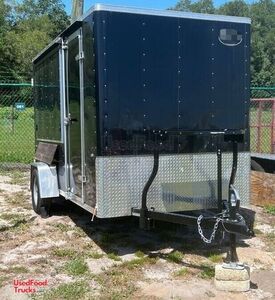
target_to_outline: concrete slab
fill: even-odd
[[[236,269],[232,269],[224,268],[222,264],[220,264],[215,266],[215,276],[216,280],[229,281],[241,281],[250,280],[250,268],[247,266],[245,266],[243,270]]]
[[[223,291],[234,292],[244,292],[249,291],[250,287],[250,280],[239,281],[229,280],[225,281],[221,280],[218,280],[214,279],[214,283],[217,290]]]

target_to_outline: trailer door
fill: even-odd
[[[84,160],[84,142],[83,131],[84,127],[83,113],[83,64],[82,35],[82,31],[80,28],[68,38],[67,45],[66,68],[66,88],[67,98],[66,96],[67,105],[68,131],[67,129],[68,139],[68,160],[67,164],[69,171],[69,190],[72,195],[76,196],[80,198],[84,204],[83,191],[83,185],[85,181]]]

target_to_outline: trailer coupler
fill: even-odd
[[[216,226],[217,230],[221,223],[223,230],[229,233],[234,234],[240,234],[249,237],[253,237],[254,235],[253,231],[249,229],[243,217],[238,214],[237,220],[230,220],[227,215],[222,216],[221,214],[209,216],[199,217],[194,215],[188,214],[177,213],[161,212],[153,210],[142,210],[138,208],[132,208],[132,215],[140,217],[142,212],[142,216],[149,222],[151,220],[155,220],[173,223],[177,224],[190,225],[196,226],[200,217],[200,224],[206,229],[210,229]],[[219,221],[217,226],[217,220]]]
[[[212,211],[208,211],[208,215],[195,215],[191,212],[180,213],[160,212],[147,208],[147,196],[149,189],[158,173],[159,163],[159,154],[157,150],[154,151],[154,165],[150,176],[143,189],[141,208],[132,208],[132,215],[140,217],[140,227],[143,229],[148,229],[150,224],[150,220],[156,220],[169,222],[178,224],[193,225],[197,225],[199,234],[204,242],[210,244],[215,238],[216,233],[220,226],[222,231],[229,233],[230,243],[228,254],[228,261],[235,266],[238,261],[236,249],[236,234],[240,234],[249,237],[255,236],[254,235],[253,231],[249,229],[243,217],[239,214],[240,204],[240,198],[238,193],[234,186],[237,169],[238,159],[238,139],[232,139],[233,160],[231,174],[228,189],[228,200],[222,200],[222,154],[221,139],[225,133],[224,132],[215,134],[217,141],[217,197],[218,211],[216,214]],[[209,238],[205,237],[202,228],[202,221],[205,228],[212,228],[213,230]]]

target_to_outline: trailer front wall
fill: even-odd
[[[178,18],[126,13],[95,11],[94,18],[98,79],[97,83],[98,95],[98,156],[96,160],[96,192],[98,217],[115,217],[131,215],[131,208],[141,206],[142,191],[151,173],[153,166],[153,158],[150,154],[157,148],[161,154],[159,171],[149,191],[147,207],[164,212],[170,212],[214,208],[217,207],[217,137],[205,132],[222,131],[234,135],[244,135],[244,142],[239,145],[240,154],[236,185],[241,197],[242,205],[249,205],[249,171],[250,165],[248,116],[249,102],[249,82],[250,24],[186,18]],[[232,153],[223,153],[223,198],[227,200],[229,180],[232,166]],[[231,151],[232,143],[221,142],[223,151]]]
[[[248,131],[249,87],[249,56],[250,24],[219,21],[146,15],[138,14],[99,11],[94,13],[95,31],[97,44],[99,105],[99,145],[101,155],[145,154],[153,152],[156,147],[165,153],[211,152],[217,150],[209,138],[194,137],[186,132],[225,131],[233,133]],[[241,150],[249,150],[249,143],[246,134],[246,144],[242,145]]]

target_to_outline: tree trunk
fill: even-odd
[[[83,15],[84,9],[84,0],[72,0],[72,8],[71,19],[71,23],[75,22],[79,17]]]

